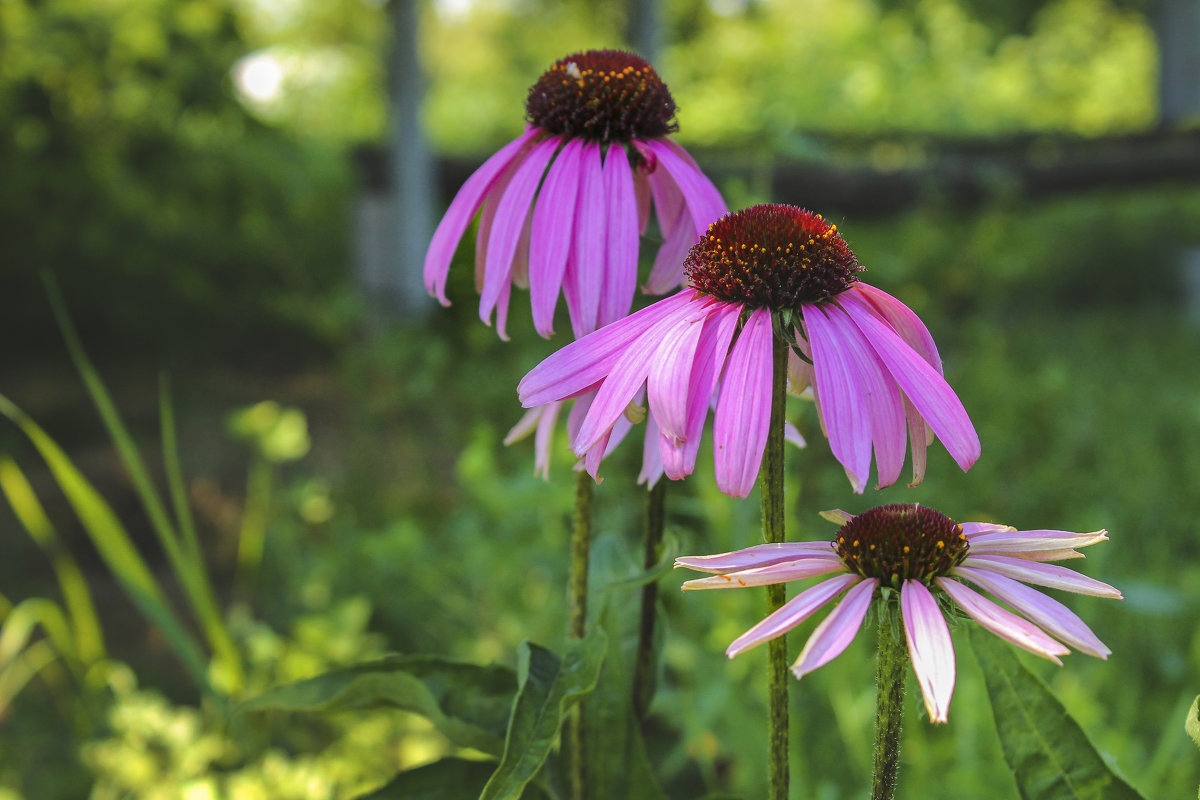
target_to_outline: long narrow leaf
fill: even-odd
[[[75,560],[63,545],[31,486],[22,471],[10,458],[0,456],[0,490],[6,497],[18,520],[49,558],[55,571],[74,635],[75,649],[79,659],[86,664],[96,663],[106,656],[102,629],[85,579]]]
[[[208,688],[204,654],[170,609],[158,584],[114,512],[56,443],[30,418],[6,397],[0,393],[0,412],[18,426],[41,454],[100,555],[137,608],[150,622],[161,628],[185,666],[199,685]]]
[[[398,773],[388,784],[354,800],[459,800],[477,796],[493,771],[493,764],[457,758],[446,758],[428,765]],[[539,800],[546,796],[535,787],[527,787],[523,800]]]
[[[7,667],[28,644],[37,626],[41,626],[50,641],[59,653],[68,658],[74,658],[76,654],[73,634],[61,609],[55,602],[41,598],[33,598],[20,602],[5,615],[0,632],[0,668]]]
[[[594,689],[604,657],[606,641],[603,632],[596,630],[583,639],[569,641],[562,659],[550,650],[529,642],[523,643],[519,650],[520,688],[514,701],[501,761],[480,796],[480,800],[518,800],[528,784],[542,767],[558,739],[558,732],[568,710]]]
[[[1011,646],[970,625],[972,647],[983,670],[998,735],[1021,796],[1025,800],[1142,800],[1142,796],[1115,773],[1099,754],[1076,722],[1040,679],[1022,665]]]

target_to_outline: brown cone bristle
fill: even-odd
[[[765,204],[751,207],[728,215],[713,223],[690,252],[685,262],[685,269],[691,287],[720,299],[778,311],[798,308],[805,303],[815,303],[841,293],[853,285],[861,268],[854,254],[832,224],[818,214],[793,206],[777,204]]]
[[[966,558],[969,546],[961,525],[937,511],[917,504],[899,504],[876,507],[854,517],[839,530],[834,540],[834,547],[848,569],[866,577],[879,578],[885,585],[898,589],[905,579],[915,579],[928,584],[935,578],[946,574]]]
[[[547,70],[530,89],[526,105],[527,119],[535,126],[552,134],[603,142],[624,142],[659,138],[679,130],[675,119],[676,106],[667,87],[650,64],[637,56],[620,50],[594,50],[563,57]]]

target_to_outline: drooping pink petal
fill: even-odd
[[[1104,660],[1111,652],[1075,613],[1061,603],[1015,580],[984,570],[960,566],[951,571],[951,575],[964,577],[1002,600],[1039,627],[1069,646]]]
[[[723,573],[686,581],[681,587],[686,590],[713,589],[723,589],[770,585],[805,579],[835,572],[844,572],[846,567],[836,554],[828,553],[820,556],[814,555],[791,561],[728,573]]]
[[[600,145],[594,142],[584,144],[580,162],[580,188],[577,200],[571,252],[564,281],[564,289],[575,335],[577,339],[597,329],[600,297],[604,283],[604,273],[607,224],[607,201],[604,191],[604,179]]]
[[[595,400],[572,446],[576,454],[581,456],[589,450],[623,413],[645,382],[662,340],[670,335],[675,328],[691,325],[692,309],[681,305],[674,314],[662,315],[657,323],[642,335],[628,344],[616,360],[599,389]]]
[[[917,352],[940,373],[943,371],[940,356],[933,338],[924,324],[916,314],[903,303],[883,290],[865,283],[857,282],[847,291],[857,293],[866,299],[879,316],[899,335],[901,339]]]
[[[643,460],[642,467],[637,480],[638,485],[646,484],[648,490],[653,488],[664,473],[664,468],[658,443],[660,432],[654,417],[650,414],[646,421],[646,429],[643,441]]]
[[[921,689],[926,710],[932,722],[947,722],[948,710],[955,684],[955,656],[948,626],[935,598],[921,582],[910,579],[905,581],[901,589],[901,607],[904,630],[912,665]]]
[[[702,319],[675,328],[660,341],[656,360],[650,370],[647,381],[647,391],[648,403],[663,435],[680,442],[686,439],[690,379],[694,366],[696,352],[706,321]]]
[[[504,446],[509,446],[525,438],[534,432],[546,406],[537,406],[526,411],[519,421],[509,430],[503,440]]]
[[[530,129],[489,158],[462,186],[436,228],[425,257],[423,269],[424,282],[428,291],[437,298],[442,305],[450,305],[445,293],[446,279],[450,264],[459,241],[482,204],[484,197],[494,180],[513,160],[521,157],[523,151],[539,133],[536,129]]]
[[[609,373],[625,348],[663,318],[678,312],[680,307],[694,300],[698,294],[693,290],[685,289],[679,293],[664,299],[606,327],[565,346],[545,359],[522,378],[518,386],[518,393],[523,406],[529,407],[572,397],[603,380]]]
[[[643,291],[650,294],[657,294],[669,291],[681,283],[684,276],[683,263],[690,248],[699,238],[694,231],[692,222],[682,195],[670,175],[664,170],[657,170],[648,177],[659,225],[663,238]]]
[[[532,206],[535,193],[548,164],[559,144],[557,138],[550,138],[536,144],[515,172],[496,209],[487,246],[484,278],[480,303],[480,320],[491,324],[491,313],[498,302],[502,290],[509,285],[512,262],[524,224]]]
[[[553,334],[553,317],[570,249],[578,193],[582,140],[573,138],[566,143],[549,168],[534,209],[531,232],[531,256],[529,266],[531,307],[535,328],[541,336],[547,337]]]
[[[839,604],[814,631],[791,669],[797,678],[801,678],[831,660],[844,651],[855,637],[869,608],[873,594],[879,582],[877,578],[867,578],[853,586],[842,599]]]
[[[965,613],[990,632],[1029,652],[1052,661],[1061,666],[1061,661],[1057,656],[1069,654],[1069,650],[1030,622],[999,606],[958,581],[942,577],[935,580]]]
[[[766,566],[811,556],[827,556],[833,554],[833,548],[831,542],[801,542],[765,543],[730,552],[703,556],[685,556],[677,557],[674,563],[676,568],[683,567],[699,571],[713,573],[723,573]]]
[[[603,480],[599,474],[599,469],[602,459],[611,453],[625,437],[633,425],[625,414],[621,414],[608,429],[597,439],[595,444],[583,455],[585,469],[598,484]],[[600,396],[597,392],[597,401]]]
[[[772,326],[769,309],[759,308],[751,314],[731,350],[719,391],[713,429],[716,484],[721,491],[734,497],[745,497],[752,489],[760,468],[768,434],[772,397]]]
[[[577,397],[568,415],[566,426],[567,437],[569,442],[575,439],[591,406],[596,394],[596,389],[584,393]]]
[[[604,281],[598,312],[598,325],[603,326],[622,318],[629,313],[637,285],[639,238],[637,201],[631,169],[623,146],[615,143],[609,147],[603,166],[604,189],[608,202],[606,214],[606,234],[599,246],[605,257]]]
[[[549,480],[550,457],[550,449],[553,439],[555,423],[562,406],[562,401],[547,404],[538,425],[535,436],[535,476],[541,475],[545,480]]]
[[[1060,590],[1100,597],[1116,599],[1123,599],[1122,594],[1116,588],[1067,568],[1051,564],[1041,563],[1027,559],[1000,555],[979,555],[971,552],[961,566],[985,569],[1023,582]]]
[[[660,170],[665,168],[683,196],[693,223],[693,234],[696,239],[706,230],[710,224],[729,212],[719,193],[708,178],[695,165],[685,151],[669,139],[647,140],[643,144],[657,155]]]
[[[730,659],[755,646],[784,634],[802,622],[839,595],[848,588],[861,580],[860,576],[847,574],[833,577],[815,585],[797,595],[732,642],[725,652]]]
[[[834,306],[828,306],[823,320],[841,346],[843,357],[856,378],[871,430],[871,443],[875,453],[878,475],[878,488],[892,485],[898,478],[903,467],[907,431],[900,393],[862,333],[847,315]],[[810,313],[810,307],[805,307],[806,315]]]
[[[495,325],[497,334],[502,341],[509,341],[506,329],[506,325],[512,284],[506,280],[501,287],[500,293],[496,300],[496,316]]]
[[[879,320],[855,293],[843,293],[839,298],[839,302],[863,333],[902,390],[962,469],[968,470],[980,456],[980,445],[977,433],[957,396],[943,377],[911,348],[888,326]]]
[[[501,200],[516,173],[524,163],[527,153],[519,159],[514,159],[494,180],[483,200],[484,204],[480,214],[476,232],[476,239],[474,265],[474,286],[477,294],[481,294],[483,290],[489,244],[491,240],[492,225]]]
[[[801,395],[811,386],[813,375],[808,343],[803,339],[799,328],[797,328],[797,342],[799,347],[809,361],[802,360],[794,348],[789,352],[788,361],[788,391],[797,396]]]
[[[840,328],[831,321],[831,316],[820,306],[806,305],[804,309],[805,324],[812,353],[814,380],[814,389],[820,388],[817,398],[832,452],[846,470],[855,493],[863,493],[870,470],[872,426],[859,377],[847,343],[843,341]]]
[[[695,362],[689,379],[687,417],[684,440],[681,444],[663,436],[662,457],[665,465],[670,461],[669,477],[676,479],[686,476],[694,470],[701,443],[705,420],[711,407],[717,383],[726,360],[740,313],[740,307],[735,304],[714,302],[709,310],[709,315],[695,353]]]
[[[903,401],[904,413],[907,421],[912,463],[912,478],[907,487],[913,488],[921,484],[925,474],[927,463],[927,450],[933,439],[933,434],[909,399],[904,396]]]
[[[806,440],[795,425],[789,421],[785,419],[784,428],[784,439],[789,443],[799,448],[805,448],[807,444]]]
[[[529,280],[528,276],[529,266],[531,231],[533,211],[532,207],[526,217],[511,266],[511,279],[514,286],[523,289],[529,289]]]

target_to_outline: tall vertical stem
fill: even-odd
[[[871,800],[892,800],[895,788],[901,741],[902,716],[908,655],[906,643],[892,630],[891,609],[881,605],[878,632],[877,681],[877,702],[872,791]]]
[[[770,543],[785,542],[783,473],[784,469],[784,415],[786,399],[786,375],[788,345],[776,337],[773,341],[773,375],[771,412],[768,435],[761,474],[761,491],[764,540]],[[768,642],[768,700],[769,800],[787,800],[789,783],[788,738],[788,675],[786,637],[780,636]],[[767,609],[769,614],[780,608],[787,598],[784,584],[767,585]]]
[[[573,523],[569,583],[569,606],[568,637],[578,639],[584,638],[586,628],[589,556],[591,535],[593,479],[586,471],[580,470],[577,474]],[[585,800],[587,780],[586,769],[586,729],[582,705],[578,705],[571,716],[569,730],[569,747],[571,758],[571,785],[573,800]]]
[[[643,585],[638,642],[633,687],[633,701],[636,718],[642,719],[646,716],[653,696],[653,642],[657,608],[658,580],[652,580]],[[667,481],[661,477],[653,488],[647,492],[644,522],[644,567],[648,570],[654,567],[662,556],[662,543],[665,515],[665,497]]]

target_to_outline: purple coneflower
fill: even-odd
[[[1081,620],[1064,605],[1023,583],[1121,600],[1119,590],[1068,569],[1045,562],[1083,556],[1076,550],[1108,539],[1106,532],[1076,533],[1053,530],[1020,531],[1007,526],[984,523],[957,523],[935,510],[914,504],[880,506],[855,516],[839,511],[823,515],[842,524],[833,541],[765,544],[719,555],[676,558],[675,565],[715,574],[683,583],[683,589],[706,589],[769,585],[823,575],[833,575],[798,594],[733,642],[726,651],[729,658],[785,633],[840,596],[842,600],[813,632],[791,670],[799,678],[838,656],[854,639],[874,599],[897,591],[908,651],[932,722],[945,722],[955,681],[954,651],[941,606],[956,607],[991,632],[1028,651],[1059,664],[1069,647],[1103,659],[1111,652]],[[965,585],[964,580],[992,594],[1018,613],[1009,611]]]
[[[550,336],[559,291],[565,295],[572,326],[577,338],[628,314],[637,284],[639,236],[645,230],[653,204],[664,239],[645,289],[653,294],[666,292],[682,283],[682,257],[708,225],[727,211],[721,196],[684,149],[667,137],[679,128],[674,120],[676,106],[664,82],[646,61],[623,51],[601,50],[570,55],[557,61],[529,90],[526,131],[487,160],[463,185],[433,235],[423,268],[427,289],[446,305],[446,278],[454,251],[472,219],[482,207],[476,246],[476,287],[481,294],[480,319],[489,324],[495,310],[498,331],[503,338],[511,284],[530,289],[533,320],[539,334]]]
[[[936,345],[916,314],[895,298],[856,279],[861,266],[833,225],[818,215],[789,205],[760,205],[728,215],[711,225],[686,257],[687,288],[559,350],[528,373],[517,388],[526,408],[599,389],[571,445],[580,457],[593,453],[645,387],[650,417],[658,425],[660,457],[667,477],[678,480],[693,471],[705,420],[714,402],[715,469],[718,487],[728,495],[746,496],[757,479],[770,419],[773,337],[783,336],[794,348],[788,378],[795,393],[810,385],[833,453],[843,465],[857,493],[865,489],[874,450],[879,486],[892,485],[901,474],[908,440],[912,448],[913,486],[923,480],[926,448],[936,435],[962,469],[967,470],[980,456],[979,439],[959,399],[942,376]]]

